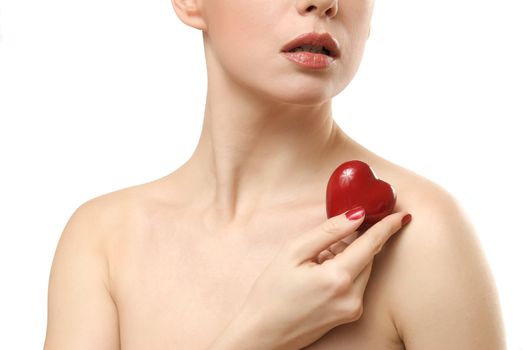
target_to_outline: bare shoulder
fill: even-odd
[[[89,229],[88,238],[100,241],[105,241],[109,232],[114,232],[127,222],[135,222],[140,219],[143,215],[146,200],[143,188],[140,186],[131,187],[104,194],[91,199],[81,204],[74,212],[68,224],[79,224]]]
[[[501,313],[495,283],[475,228],[465,209],[454,195],[438,184],[414,172],[395,166],[394,171],[386,172],[389,176],[387,180],[397,184],[398,210],[405,210],[412,213],[413,218],[410,224],[391,238],[380,259],[386,266],[386,286],[392,318],[399,335],[408,349],[504,349],[504,339]]]
[[[416,252],[421,254],[428,253],[422,250],[427,249],[434,253],[444,253],[463,244],[462,248],[478,251],[482,250],[475,228],[466,210],[455,196],[441,185],[421,175],[407,169],[395,166],[394,172],[390,172],[387,180],[394,184],[397,191],[398,200],[396,211],[405,210],[412,214],[413,218],[411,223],[399,235],[395,236],[392,245],[403,254],[407,253],[402,260],[409,258],[418,259]]]
[[[78,207],[68,221],[59,240],[53,260],[49,281],[48,304],[48,321],[44,349],[119,349],[118,312],[111,290],[111,266],[109,256],[110,247],[115,247],[109,243],[122,231],[123,224],[133,226],[140,221],[140,196],[134,188],[108,194],[89,200]]]
[[[157,194],[159,185],[156,181],[120,189],[95,197],[79,205],[70,218],[63,233],[64,239],[71,235],[76,241],[88,243],[99,253],[101,257],[109,266],[117,257],[118,250],[127,242],[146,232],[150,225],[151,219],[163,204],[161,199]],[[107,270],[111,271],[110,265]]]

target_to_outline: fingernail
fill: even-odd
[[[410,214],[408,214],[403,217],[401,222],[402,226],[402,227],[409,223],[411,221],[412,217],[412,215]]]
[[[364,216],[365,215],[365,211],[363,207],[362,206],[358,206],[358,207],[352,209],[345,213],[345,216],[350,220],[357,220]]]

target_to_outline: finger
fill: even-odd
[[[354,234],[349,234],[347,237],[331,245],[325,250],[321,252],[319,256],[325,255],[325,256],[329,259],[333,257],[337,254],[344,250],[349,244],[350,243],[346,243],[346,238],[348,237],[351,238],[356,235]]]
[[[343,241],[340,241],[335,243],[322,252],[318,255],[317,263],[320,264],[324,262],[326,260],[331,259],[337,254],[345,249],[348,244]]]
[[[343,251],[343,250],[349,245],[342,240],[340,241],[339,241],[330,246],[328,249],[332,254],[336,255]]]
[[[347,245],[349,245],[362,234],[364,233],[360,231],[361,226],[360,226],[357,231],[354,232],[345,237],[340,241],[343,242]]]
[[[358,296],[363,296],[365,290],[369,280],[374,260],[372,258],[371,262],[366,265],[360,274],[356,277],[354,281],[351,289],[351,293],[353,293]]]
[[[344,251],[337,255],[331,260],[336,263],[338,267],[347,272],[352,276],[357,276],[381,249],[388,239],[402,227],[402,219],[407,216],[405,212],[397,212],[386,217],[375,224],[348,246]]]
[[[344,237],[353,232],[360,226],[364,219],[364,210],[361,206],[347,212],[330,218],[319,226],[301,236],[290,243],[290,254],[292,259],[300,263],[314,259],[324,250],[334,243],[340,240]],[[348,216],[355,215],[357,212],[363,215],[353,220],[348,219]]]
[[[316,262],[319,264],[321,264],[325,261],[331,259],[335,256],[333,253],[328,250],[324,250],[319,254]]]

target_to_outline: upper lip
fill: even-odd
[[[304,45],[324,46],[330,53],[330,56],[335,57],[335,58],[340,56],[340,52],[339,45],[336,39],[328,33],[319,33],[311,32],[300,35],[289,42],[281,49],[281,52],[287,52],[295,48]]]

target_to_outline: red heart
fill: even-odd
[[[327,186],[326,197],[326,209],[328,218],[338,215],[358,206],[363,206],[366,213],[365,220],[357,230],[364,231],[377,222],[392,212],[396,202],[396,193],[393,187],[388,183],[377,178],[369,165],[362,161],[358,160],[351,160],[340,165],[335,169],[330,178]]]

